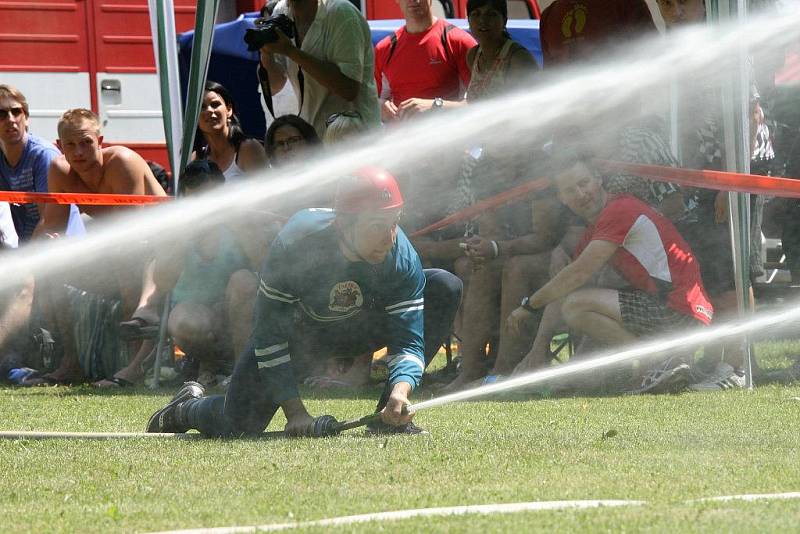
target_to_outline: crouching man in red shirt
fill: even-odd
[[[698,263],[689,246],[670,221],[650,206],[630,195],[610,195],[604,190],[601,178],[593,168],[589,154],[571,154],[557,162],[555,183],[560,201],[588,224],[571,261],[544,286],[528,298],[509,316],[508,327],[517,332],[534,310],[548,306],[537,337],[544,335],[546,339],[539,339],[518,370],[526,370],[541,364],[541,346],[549,347],[550,328],[558,311],[571,332],[587,336],[597,343],[607,346],[618,346],[631,343],[640,338],[674,334],[692,327],[711,324],[713,308],[703,286]],[[661,393],[682,390],[689,382],[689,366],[679,358],[671,357],[644,375],[642,384],[635,392]],[[625,281],[623,289],[584,286],[607,264]]]

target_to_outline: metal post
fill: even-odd
[[[742,41],[736,52],[736,68],[722,86],[723,114],[723,123],[727,169],[732,172],[749,173],[750,165],[749,114],[749,73],[747,67],[747,49]],[[728,196],[729,204],[729,221],[733,254],[733,262],[739,315],[741,319],[747,318],[752,312],[750,269],[750,195],[746,193],[737,193],[729,192]],[[743,27],[746,21],[747,0],[728,0],[728,2],[720,1],[717,5],[717,16],[720,21],[734,22]],[[741,342],[744,355],[744,371],[748,390],[753,388],[752,365],[752,354],[749,336],[743,336]]]
[[[160,384],[160,372],[162,360],[162,356],[167,344],[167,326],[171,305],[171,293],[167,293],[165,296],[160,320],[158,338],[154,360],[153,381],[152,389],[158,389]]]

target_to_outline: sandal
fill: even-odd
[[[135,387],[135,383],[120,377],[112,376],[112,377],[101,380],[97,382],[93,383],[93,386],[100,389],[109,389]],[[108,382],[114,385],[100,385],[104,382]]]
[[[119,323],[119,336],[121,339],[128,340],[147,338],[158,335],[159,329],[159,323],[151,323],[144,319],[137,317],[133,317],[132,319]]]

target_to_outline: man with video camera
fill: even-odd
[[[313,125],[321,138],[325,132],[325,121],[329,116],[346,111],[357,112],[368,127],[380,125],[380,114],[373,72],[374,60],[370,31],[366,21],[349,0],[281,0],[275,8],[272,17],[261,21],[246,39],[251,47],[260,45],[262,85],[268,85],[269,91],[265,95],[278,93],[289,80],[297,96],[301,117]]]

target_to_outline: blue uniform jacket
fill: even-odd
[[[365,313],[378,314],[387,331],[378,333],[388,346],[389,384],[407,381],[413,388],[419,384],[424,368],[423,320],[425,279],[419,257],[403,232],[398,229],[396,243],[383,262],[377,265],[346,260],[340,249],[334,221],[336,212],[326,209],[307,209],[297,213],[289,220],[271,246],[262,271],[257,298],[252,343],[260,372],[276,403],[299,396],[292,369],[289,338],[298,320],[303,321],[303,329],[318,328],[330,336],[358,325]],[[375,333],[364,332],[365,336],[375,337]]]

